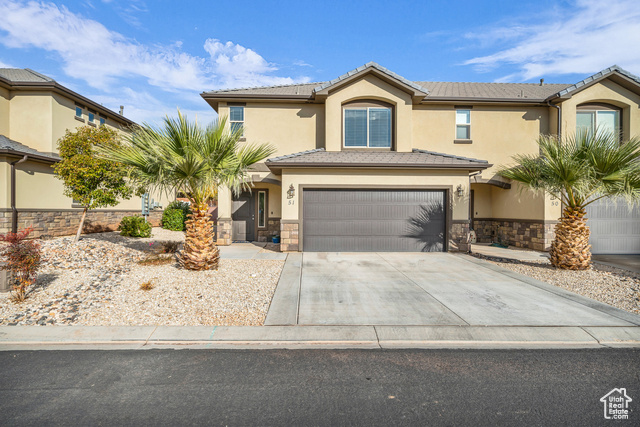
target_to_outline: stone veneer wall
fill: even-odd
[[[232,241],[232,219],[224,219],[218,218],[217,222],[216,231],[216,244],[220,246],[226,246],[231,245]]]
[[[273,236],[280,234],[281,229],[280,222],[280,218],[269,218],[267,224],[267,228],[258,228],[258,242],[269,242]]]
[[[32,226],[34,230],[30,237],[75,235],[83,212],[79,209],[69,210],[50,210],[20,209],[18,213],[18,229],[21,230]],[[124,216],[140,215],[140,211],[104,210],[94,210],[87,213],[83,230],[83,234],[117,230],[118,225]],[[10,209],[1,209],[0,214],[0,233],[6,233],[11,231],[12,213]],[[153,226],[161,226],[162,211],[155,210],[150,212],[149,221]]]
[[[285,223],[281,222],[281,243],[280,248],[282,252],[296,251],[300,251],[299,242],[299,225],[297,222],[293,223]]]
[[[555,226],[558,221],[539,221],[517,220],[485,219],[477,219],[473,221],[478,243],[486,243],[501,242],[512,246],[537,250],[542,251],[548,251],[555,236]]]
[[[450,237],[449,244],[449,251],[456,252],[458,251],[463,252],[469,252],[470,248],[468,240],[469,234],[469,222],[454,222],[451,227]]]

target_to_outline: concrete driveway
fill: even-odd
[[[470,256],[444,253],[305,253],[289,255],[265,322],[266,325],[405,325],[578,326],[627,326],[640,325],[640,317],[533,279],[509,271]]]

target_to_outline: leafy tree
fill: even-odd
[[[237,194],[249,181],[248,168],[255,163],[264,160],[275,151],[270,145],[240,144],[241,128],[232,133],[227,130],[226,117],[215,121],[205,128],[189,121],[178,111],[178,118],[164,118],[164,127],[158,128],[146,124],[136,129],[121,146],[104,147],[100,152],[108,159],[122,163],[131,168],[131,177],[142,187],[161,190],[167,194],[182,192],[190,199],[192,212],[186,224],[185,245],[179,259],[184,268],[192,270],[218,269],[219,251],[213,238],[213,225],[209,214],[207,201],[214,196],[219,185],[225,185]]]
[[[512,167],[503,167],[499,172],[501,176],[517,181],[536,191],[545,191],[562,201],[564,207],[560,221],[556,227],[556,233],[550,252],[551,265],[564,269],[581,270],[589,268],[591,261],[591,254],[589,242],[590,231],[586,223],[586,206],[604,197],[624,198],[631,205],[640,201],[640,138],[635,138],[621,143],[613,133],[601,132],[581,132],[576,135],[561,139],[551,136],[541,136],[538,140],[540,155],[520,155],[513,157],[517,164]]]
[[[84,207],[82,216],[75,239],[77,243],[83,228],[87,211],[92,209],[117,205],[120,199],[127,199],[131,197],[133,190],[126,180],[127,170],[125,165],[113,161],[98,157],[95,151],[96,145],[115,148],[121,146],[117,132],[104,126],[96,127],[86,126],[78,129],[74,132],[67,130],[65,135],[58,141],[59,156],[63,159],[53,166],[56,176],[64,182],[64,195],[73,198],[74,202]]]

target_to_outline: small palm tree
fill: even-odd
[[[242,134],[241,128],[233,132],[226,131],[226,118],[221,118],[203,129],[196,123],[191,123],[178,111],[178,118],[165,117],[162,129],[147,124],[137,127],[121,146],[114,148],[102,147],[101,154],[105,157],[129,166],[131,179],[144,188],[161,191],[168,194],[180,191],[186,194],[191,203],[192,213],[186,224],[185,245],[179,259],[184,268],[192,270],[218,269],[219,251],[213,238],[213,224],[208,213],[208,200],[214,197],[218,186],[223,185],[228,187],[236,194],[249,183],[248,167],[265,159],[276,151],[269,145],[241,145],[239,141]]]
[[[498,174],[504,177],[519,182],[536,191],[545,191],[562,201],[563,207],[562,217],[556,227],[555,236],[550,253],[551,264],[558,268],[577,270],[588,269],[591,263],[591,254],[589,242],[590,231],[586,223],[586,206],[604,197],[622,197],[631,205],[640,201],[640,139],[636,138],[621,143],[615,134],[604,132],[579,132],[579,134],[562,139],[552,136],[541,136],[538,140],[540,155],[519,155],[514,157],[516,165],[512,167],[502,167]]]

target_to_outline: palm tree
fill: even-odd
[[[213,224],[208,213],[208,200],[214,196],[219,185],[227,186],[236,194],[243,188],[247,188],[249,182],[248,167],[267,158],[276,151],[269,145],[249,145],[240,143],[242,129],[231,132],[227,130],[225,116],[203,129],[197,123],[191,123],[178,111],[178,118],[164,118],[164,127],[158,128],[145,124],[134,129],[119,148],[102,147],[101,154],[107,158],[117,161],[129,167],[131,179],[145,189],[156,190],[169,194],[179,191],[184,192],[191,202],[192,213],[186,224],[185,244],[179,259],[182,266],[190,270],[218,269],[219,251],[213,238]]]
[[[590,231],[586,223],[586,206],[604,197],[625,198],[630,205],[640,201],[640,139],[636,137],[622,144],[614,133],[600,132],[580,132],[576,135],[561,139],[554,136],[542,136],[537,140],[540,150],[540,155],[520,155],[513,157],[517,165],[510,167],[502,167],[499,172],[500,175],[518,182],[535,191],[545,191],[560,200],[563,205],[563,212],[555,231],[555,236],[550,253],[551,264],[558,268],[576,270],[589,269],[591,262],[591,254],[589,242]]]

